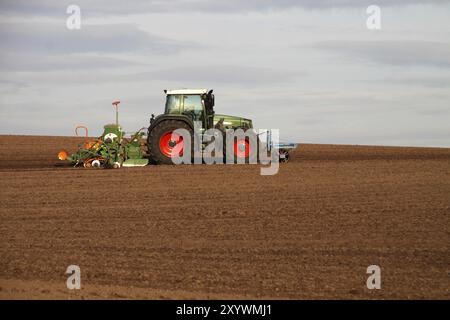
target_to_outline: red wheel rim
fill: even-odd
[[[249,157],[251,151],[249,141],[246,139],[237,139],[234,143],[234,153],[236,157],[241,158],[245,158]]]
[[[171,158],[177,156],[182,156],[183,154],[184,141],[182,136],[172,131],[169,131],[162,135],[159,142],[160,151],[166,156]]]

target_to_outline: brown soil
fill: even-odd
[[[450,149],[315,145],[303,145],[293,153],[292,162],[282,165],[276,176],[260,176],[258,165],[216,165],[152,166],[114,170],[72,168],[57,162],[56,153],[63,147],[73,152],[82,139],[59,137],[0,136],[0,222],[0,298],[30,299],[143,298],[159,299],[196,298],[273,298],[277,299],[350,298],[450,299]],[[80,265],[82,289],[74,292],[67,289],[65,270],[71,264]],[[366,268],[373,264],[381,266],[382,290],[366,289]]]

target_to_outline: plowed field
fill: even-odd
[[[0,136],[0,298],[152,298],[156,299],[179,298],[273,298],[277,299],[344,298],[427,298],[450,299],[450,149],[316,145],[302,145],[293,153],[291,162],[281,165],[278,175],[261,177],[259,165],[214,165],[152,166],[114,170],[72,168],[59,163],[55,155],[62,147],[74,151],[79,139],[57,137]],[[81,267],[81,290],[67,290],[65,268],[73,264]],[[382,286],[380,290],[369,290],[366,286],[368,265],[380,265]]]

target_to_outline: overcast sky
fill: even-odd
[[[241,1],[233,0],[105,1],[48,1],[0,0],[0,134],[72,135],[77,124],[87,124],[92,135],[99,135],[103,124],[114,121],[112,100],[121,99],[121,122],[126,131],[132,131],[148,125],[149,115],[163,112],[164,98],[163,90],[171,88],[213,88],[216,95],[216,112],[251,118],[257,128],[278,128],[283,139],[308,143],[364,144],[450,147],[450,1],[442,0],[335,0],[259,0]],[[66,26],[67,8],[71,3],[81,7],[81,30],[69,30]],[[368,30],[366,8],[372,4],[381,6],[381,30]]]

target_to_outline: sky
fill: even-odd
[[[120,99],[120,123],[129,133],[148,125],[150,115],[163,113],[164,106],[164,89],[187,88],[201,88],[214,89],[216,100],[215,112],[252,118],[255,128],[279,129],[282,140],[304,143],[420,146],[450,147],[450,0],[247,0],[130,0],[126,1],[48,0],[33,1],[17,0],[0,0],[0,134],[55,135],[73,136],[75,125],[88,125],[90,135],[100,135],[104,124],[115,121],[112,100]],[[80,29],[67,29],[68,5],[76,5],[81,9]],[[380,30],[367,29],[368,5],[380,6]]]

